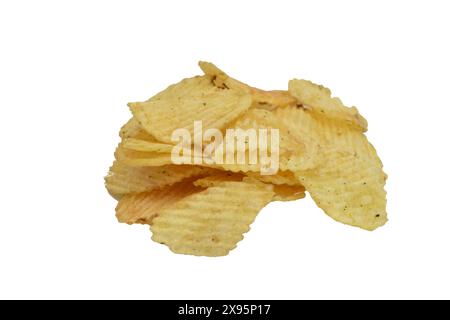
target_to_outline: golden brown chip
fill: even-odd
[[[202,187],[192,185],[193,179],[187,179],[185,180],[166,187],[148,192],[133,194],[127,194],[120,199],[116,208],[116,216],[119,222],[130,224],[151,224],[154,218],[165,209],[175,205],[180,200],[192,194],[202,191]]]
[[[297,99],[298,103],[303,105],[308,108],[310,108],[313,113],[333,119],[337,121],[341,121],[346,124],[356,129],[367,131],[367,121],[359,113],[355,106],[350,108],[343,105],[340,99],[335,97],[331,98],[331,92],[328,88],[318,85],[306,80],[300,80],[294,79],[289,82],[289,93]]]
[[[172,133],[177,129],[186,128],[189,132],[191,137],[195,139],[194,132],[194,122],[201,120],[202,124],[203,130],[210,128],[221,129],[238,117],[250,108],[252,101],[251,96],[243,91],[232,89],[221,89],[215,86],[211,81],[210,77],[204,76],[185,79],[178,83],[169,87],[155,97],[145,102],[130,103],[129,106],[134,116],[138,120],[145,130],[161,142],[172,143]]]
[[[273,200],[276,201],[289,201],[301,199],[305,197],[305,189],[303,186],[299,185],[295,186],[285,185],[274,185],[274,190],[275,194]]]
[[[226,181],[222,182],[201,192],[191,195],[177,202],[174,206],[162,211],[160,215],[154,219],[151,228],[153,235],[152,240],[165,244],[175,253],[188,254],[200,256],[220,256],[227,255],[243,237],[243,233],[247,232],[259,211],[271,200],[274,194],[272,186],[251,179],[245,178],[242,182]]]

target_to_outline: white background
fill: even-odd
[[[1,123],[0,298],[276,298],[450,298],[450,275],[449,142],[449,138],[450,9],[447,1],[164,1],[1,1],[0,8],[0,118]],[[103,177],[112,161],[120,127],[130,116],[126,102],[143,100],[184,77],[200,74],[197,63],[200,59],[214,62],[234,77],[264,89],[286,88],[288,80],[295,77],[309,79],[326,85],[347,104],[356,105],[369,122],[368,137],[376,147],[388,173],[388,224],[372,233],[337,223],[323,213],[309,198],[290,203],[273,203],[263,210],[245,238],[229,256],[220,258],[202,258],[172,254],[165,246],[151,242],[148,227],[118,224],[114,216],[115,201],[104,190]]]

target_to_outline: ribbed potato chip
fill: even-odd
[[[294,171],[311,169],[318,165],[319,159],[317,159],[320,140],[310,136],[310,132],[306,130],[301,126],[297,126],[289,128],[284,125],[283,120],[277,112],[278,109],[273,111],[258,109],[251,109],[234,123],[233,127],[245,130],[248,129],[254,129],[258,131],[260,129],[266,130],[275,129],[279,130],[279,170],[295,172]],[[235,159],[234,163],[217,164],[225,170],[236,172],[240,171],[245,172],[261,172],[261,164],[260,160],[257,164],[252,164],[248,162],[240,165]],[[271,150],[271,140],[268,136],[267,150]],[[246,148],[246,156],[248,159],[248,148]],[[295,107],[278,108],[282,110],[286,108],[297,108]],[[227,141],[227,133],[224,140]]]
[[[120,130],[119,134],[122,139],[132,138],[146,141],[150,141],[154,142],[156,141],[154,137],[153,137],[143,129],[138,120],[134,117],[132,117]]]
[[[154,218],[158,216],[165,209],[175,205],[180,200],[190,195],[204,190],[204,188],[195,186],[193,184],[193,179],[188,179],[160,189],[156,189],[149,192],[134,194],[127,194],[120,199],[116,208],[116,216],[119,222],[130,224],[151,224]]]
[[[296,79],[289,81],[289,93],[296,98],[298,103],[310,108],[312,112],[322,116],[328,117],[337,121],[341,121],[350,126],[363,131],[367,131],[367,121],[359,113],[355,106],[350,108],[343,105],[340,99],[336,97],[332,98],[331,96],[331,92],[328,88],[318,85],[306,80],[299,80]]]
[[[296,176],[305,187],[320,208],[337,221],[365,229],[372,230],[382,225],[387,221],[386,206],[386,194],[384,187],[386,177],[382,169],[382,164],[373,147],[361,131],[348,126],[342,123],[326,117],[319,117],[310,111],[289,107],[275,111],[285,120],[284,125],[289,128],[294,128],[299,125],[305,127],[321,141],[321,148],[320,155],[321,161],[318,167],[310,170],[297,171]]]
[[[300,180],[305,186],[318,206],[324,210],[327,214],[337,221],[350,225],[356,226],[368,230],[373,230],[387,222],[386,203],[386,193],[384,189],[385,177],[380,166],[374,161],[366,161],[363,157],[359,157],[357,151],[354,154],[342,152],[333,152],[324,155],[327,159],[326,165],[310,172],[299,172],[298,176]]]
[[[205,74],[211,77],[215,85],[220,88],[230,88],[244,90],[251,94],[255,103],[259,107],[273,109],[273,108],[294,105],[298,102],[286,91],[279,90],[267,91],[252,87],[244,83],[230,77],[226,73],[210,62],[200,61],[199,66]]]
[[[132,193],[139,193],[149,191],[173,184],[191,176],[197,176],[197,177],[214,174],[215,170],[198,166],[182,165],[171,165],[148,167],[131,167],[119,161],[114,161],[114,162],[110,169],[108,174],[105,178],[105,184],[108,191],[116,198],[120,198],[122,195]]]
[[[234,89],[222,89],[215,86],[211,81],[210,77],[204,76],[198,76],[193,78],[185,79],[178,83],[169,87],[157,96],[145,102],[138,102],[129,104],[131,110],[133,114],[145,130],[161,142],[172,143],[172,134],[174,130],[183,128],[188,129],[191,136],[195,139],[194,132],[194,122],[198,120],[202,120],[203,131],[209,128],[221,129],[238,117],[250,108],[252,101],[251,96],[243,91]]]
[[[233,249],[239,241],[243,239],[243,234],[248,231],[251,224],[260,210],[273,199],[273,187],[252,179],[245,178],[242,182],[226,181],[222,182],[201,192],[191,195],[177,202],[174,206],[162,211],[160,215],[154,219],[151,228],[153,235],[152,239],[157,242],[165,244],[175,253],[188,254],[200,256],[223,256]]]
[[[119,132],[119,136],[122,138],[126,138],[135,137],[142,129],[140,125],[139,126],[139,121],[134,117],[133,117],[127,121],[121,128]]]

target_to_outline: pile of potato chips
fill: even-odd
[[[321,209],[336,221],[369,230],[382,226],[387,220],[385,182],[387,177],[382,169],[382,163],[364,134],[368,124],[355,107],[345,107],[338,98],[333,98],[329,89],[305,80],[290,80],[287,91],[265,91],[251,87],[230,77],[211,63],[199,62],[204,75],[182,80],[146,101],[129,104],[133,116],[120,130],[121,141],[115,153],[115,160],[105,180],[108,191],[117,200],[116,215],[119,222],[130,224],[148,224],[153,234],[152,240],[167,245],[173,252],[202,256],[223,256],[236,247],[260,210],[272,201],[290,201],[305,197],[305,189]],[[171,136],[175,129],[184,128],[194,135],[193,123],[202,120],[204,130],[212,128],[224,131],[228,128],[274,128],[279,130],[279,171],[273,175],[262,175],[258,164],[174,164],[170,156],[174,146]]]

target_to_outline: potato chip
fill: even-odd
[[[157,189],[147,192],[135,194],[127,194],[120,199],[116,208],[116,216],[119,222],[130,224],[151,224],[154,218],[165,209],[175,205],[180,200],[190,195],[205,190],[201,187],[192,185],[193,179],[187,179],[185,180],[166,187],[161,189]]]
[[[191,176],[196,176],[198,177],[216,173],[213,169],[206,168],[198,166],[180,165],[181,166],[171,165],[147,167],[131,167],[119,161],[114,161],[114,162],[110,169],[108,174],[105,178],[105,184],[108,191],[116,198],[120,198],[122,195],[132,193],[139,193],[149,191],[173,184]]]
[[[260,210],[273,199],[273,187],[255,180],[247,178],[240,182],[230,181],[224,181],[201,192],[189,196],[177,202],[174,206],[162,211],[160,215],[154,219],[151,228],[153,235],[152,239],[157,242],[165,244],[175,253],[188,254],[199,256],[222,256],[227,255],[229,251],[235,248],[237,243],[243,239],[243,234],[248,231],[251,224]]]
[[[376,166],[376,162],[366,161],[355,152],[354,154],[334,152],[326,155],[327,159],[327,165],[310,172],[299,172],[298,177],[305,186],[318,206],[324,210],[327,214],[337,221],[350,225],[356,226],[368,230],[373,230],[387,222],[386,205],[386,193],[384,189],[385,177],[380,166]]]
[[[331,92],[328,88],[318,85],[306,80],[300,80],[294,79],[289,82],[289,91],[291,95],[297,99],[298,103],[310,108],[313,113],[328,117],[337,121],[341,121],[352,127],[363,131],[367,131],[367,122],[359,113],[355,106],[350,108],[343,105],[340,99],[335,97],[331,98]]]
[[[320,208],[337,221],[365,229],[372,230],[382,225],[387,221],[386,206],[386,194],[384,190],[385,178],[382,168],[382,164],[373,147],[361,131],[350,127],[344,124],[325,117],[318,117],[309,111],[290,107],[275,111],[285,120],[284,125],[289,128],[293,128],[297,125],[310,126],[308,130],[320,139],[322,148],[320,154],[322,160],[317,168],[296,172],[296,176],[305,187]]]
[[[216,66],[210,62],[200,61],[199,65],[204,73],[212,78],[215,85],[220,88],[232,88],[246,91],[251,94],[257,107],[272,109],[276,107],[281,107],[291,105],[296,105],[297,102],[295,98],[290,95],[289,92],[281,90],[266,91],[252,87],[244,83],[230,77]]]
[[[213,85],[209,77],[204,76],[185,79],[178,83],[169,87],[155,98],[145,102],[130,103],[129,105],[134,117],[136,117],[145,130],[161,142],[172,143],[172,134],[175,130],[183,128],[187,129],[192,137],[194,137],[194,122],[198,120],[202,120],[203,131],[209,128],[221,129],[238,117],[250,108],[252,101],[251,96],[240,90],[228,89],[221,89]]]
[[[250,92],[249,86],[228,76],[227,74],[212,63],[204,61],[199,61],[198,65],[199,65],[200,69],[204,72],[204,74],[212,78],[213,83],[218,87],[223,88],[228,87],[233,87],[241,89]]]
[[[122,138],[130,138],[135,136],[142,129],[137,119],[133,117],[127,121],[121,128],[119,132],[119,136]]]
[[[259,109],[251,109],[234,123],[234,128],[259,130],[260,129],[275,129],[279,130],[279,168],[284,171],[292,171],[305,170],[313,168],[318,165],[319,160],[315,158],[318,156],[319,140],[314,137],[309,136],[309,132],[301,126],[293,126],[288,128],[284,125],[283,120],[277,112]],[[235,172],[241,171],[244,172],[261,172],[261,163],[251,164],[248,162],[244,164],[238,164],[236,160],[231,164],[219,164],[223,169]],[[271,149],[270,139],[268,139],[268,150]],[[227,135],[225,135],[224,141],[227,141]],[[281,111],[286,108],[280,108]],[[248,147],[247,149],[247,157],[248,155]]]
[[[122,139],[132,138],[137,139],[139,139],[147,141],[151,141],[155,142],[156,141],[154,137],[153,137],[145,131],[139,123],[139,122],[136,118],[132,117],[121,129],[119,134]]]

